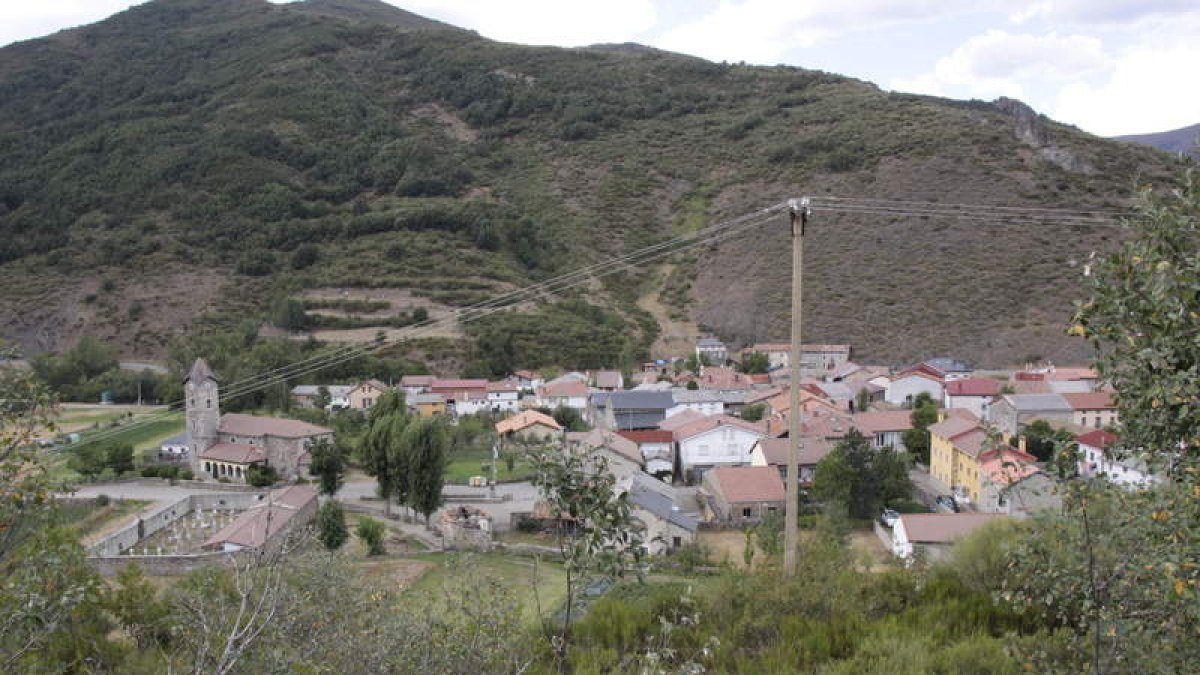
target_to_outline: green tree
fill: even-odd
[[[910,498],[912,490],[906,458],[889,446],[878,450],[856,429],[852,429],[832,452],[817,465],[813,481],[813,494],[819,500],[844,506],[851,518],[864,519],[875,517],[881,508],[894,501]]]
[[[740,366],[741,371],[748,374],[757,374],[768,373],[770,366],[770,362],[769,357],[766,353],[758,352],[754,352],[745,356],[742,360]]]
[[[106,459],[106,447],[98,444],[85,441],[73,448],[68,459],[68,468],[88,479],[94,478],[104,471]]]
[[[1084,268],[1091,296],[1078,305],[1069,333],[1087,338],[1097,350],[1096,368],[1102,378],[1115,388],[1120,420],[1120,447],[1144,451],[1156,463],[1166,463],[1177,475],[1196,463],[1200,453],[1200,347],[1197,326],[1200,321],[1200,174],[1194,167],[1186,171],[1176,189],[1157,194],[1147,189],[1141,192],[1137,217],[1124,223],[1130,234],[1118,251]]]
[[[576,432],[581,431],[587,431],[589,427],[579,410],[566,406],[559,406],[552,411],[547,411],[562,427],[568,431]]]
[[[321,385],[318,386],[316,395],[313,400],[313,404],[316,409],[320,411],[323,411],[327,409],[331,403],[332,397],[328,386]]]
[[[134,449],[131,443],[125,443],[113,442],[104,447],[104,461],[105,467],[111,469],[116,476],[121,476],[134,470]]]
[[[1024,428],[1023,433],[1026,440],[1026,451],[1037,457],[1039,461],[1046,462],[1052,460],[1060,444],[1073,442],[1074,436],[1068,431],[1052,427],[1047,421],[1039,419],[1031,422]]]
[[[368,415],[368,429],[361,442],[359,452],[363,469],[377,480],[377,493],[385,502],[385,511],[390,517],[392,500],[398,498],[403,504],[408,498],[408,467],[407,446],[404,442],[404,434],[410,420],[403,393],[397,390],[391,390],[382,394]]]
[[[334,551],[338,549],[345,543],[349,536],[344,510],[337,501],[331,499],[322,504],[317,514],[317,537],[327,550]]]
[[[407,470],[409,490],[407,503],[425,518],[427,525],[430,517],[443,503],[443,489],[449,441],[444,422],[439,419],[423,419],[410,424],[406,430],[404,440],[409,460]]]
[[[740,415],[742,419],[751,422],[757,422],[762,420],[766,412],[766,405],[761,403],[743,406]]]
[[[156,586],[147,579],[138,564],[130,562],[117,573],[115,586],[107,592],[104,602],[105,606],[117,619],[121,626],[134,640],[139,649],[147,649],[157,646],[166,646],[170,640],[170,606],[160,598]]]
[[[318,439],[309,446],[309,451],[311,458],[310,473],[318,478],[318,486],[320,493],[332,497],[343,486],[347,465],[344,450],[336,442],[326,439]]]
[[[930,461],[930,438],[928,427],[937,422],[938,408],[928,393],[922,392],[913,400],[912,412],[910,417],[912,428],[904,432],[902,440],[906,450],[923,463],[928,465]]]
[[[385,526],[381,521],[367,516],[361,516],[358,521],[355,532],[356,536],[361,540],[366,547],[368,556],[382,555],[386,553],[384,542]]]
[[[535,471],[534,483],[549,512],[554,518],[559,551],[562,557],[566,574],[566,607],[561,631],[552,643],[560,670],[566,665],[572,619],[579,597],[581,580],[592,575],[616,579],[635,570],[641,579],[642,537],[634,526],[626,493],[616,489],[616,481],[603,456],[549,449],[531,454],[531,462]]]
[[[273,485],[279,481],[279,476],[274,467],[264,464],[251,464],[246,471],[246,482],[250,485],[256,487],[268,487]]]

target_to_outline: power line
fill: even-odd
[[[626,271],[634,265],[649,262],[687,250],[712,243],[761,224],[787,206],[779,203],[737,218],[711,226],[599,263],[485,301],[459,311],[447,312],[444,316],[421,327],[419,332],[431,332],[439,324],[456,319],[460,324],[480,319],[526,301],[536,294],[553,294],[595,279]],[[226,401],[337,365],[403,341],[420,337],[417,333],[369,345],[343,348],[306,359],[304,368],[282,367],[236,382],[220,398]],[[183,404],[182,400],[168,405],[168,409],[129,425],[100,433],[86,439],[83,443],[96,442],[119,436],[172,415],[174,407]],[[499,303],[500,299],[508,299],[507,305]]]
[[[973,204],[873,198],[845,197],[831,196],[815,196],[810,199],[815,204],[825,201],[867,205],[902,206],[910,206],[916,208],[945,208],[968,209],[974,211],[984,210],[1006,212],[1026,211],[1065,215],[1089,215],[1119,217],[1126,217],[1134,215],[1133,211],[1123,210],[1075,208]]]

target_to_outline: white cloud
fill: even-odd
[[[656,47],[700,56],[714,60],[743,61],[759,64],[774,64],[779,62],[787,51],[797,47],[807,47],[847,32],[872,30],[900,22],[928,19],[951,14],[962,9],[962,3],[951,0],[909,0],[905,2],[886,0],[844,0],[840,2],[821,0],[722,0],[715,9],[694,21],[673,27],[651,41]]]
[[[16,0],[0,0],[0,45],[46,35],[67,28],[93,23],[145,0],[38,0],[27,2]]]
[[[947,56],[938,60],[932,71],[913,78],[895,78],[888,84],[892,89],[939,95],[962,95],[979,98],[993,98],[998,96],[1023,97],[1029,88],[1047,85],[1056,87],[1104,72],[1112,67],[1112,61],[1105,53],[1100,39],[1079,35],[1060,36],[1053,33],[1046,35],[1012,34],[999,30],[990,30],[985,33],[970,38]]]
[[[1068,24],[1080,26],[1101,26],[1126,25],[1148,19],[1194,14],[1198,12],[1196,0],[1027,0],[1011,17],[1013,21],[1022,22],[1039,17],[1055,25]]]
[[[1105,136],[1171,130],[1200,122],[1200,89],[1194,85],[1194,66],[1200,63],[1200,44],[1181,43],[1173,46],[1158,47],[1142,46],[1131,49],[1122,55],[1111,75],[1104,84],[1095,87],[1081,83],[1071,84],[1060,90],[1053,117],[1075,124],[1090,132]]]
[[[608,0],[602,3],[579,3],[549,0],[461,0],[451,3],[440,0],[416,0],[410,1],[390,0],[407,10],[479,32],[483,36],[502,41],[538,45],[578,46],[600,43],[628,41],[657,24],[657,14],[652,0]]]

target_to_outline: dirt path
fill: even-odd
[[[696,323],[692,321],[680,321],[670,317],[670,309],[661,302],[661,289],[674,270],[676,265],[664,262],[659,268],[652,291],[638,299],[637,305],[654,316],[660,328],[660,335],[651,348],[651,358],[658,359],[676,356],[686,356],[695,350],[695,343],[700,331]]]

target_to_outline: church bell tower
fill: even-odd
[[[189,446],[192,468],[198,477],[200,474],[199,455],[217,442],[220,417],[219,404],[219,387],[217,379],[204,359],[198,357],[184,380],[186,429],[190,437]]]

